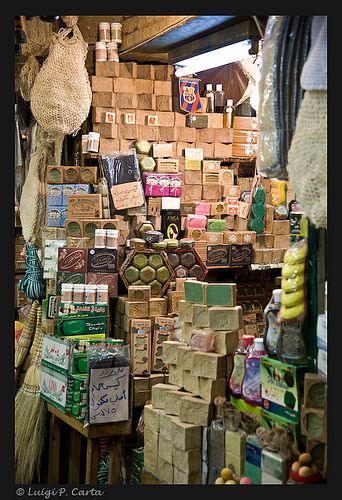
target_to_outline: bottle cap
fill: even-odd
[[[222,84],[216,84],[216,90],[218,91],[222,91]]]
[[[281,298],[283,290],[281,289],[274,289],[272,293],[273,294],[273,298],[276,303],[280,303],[281,302]]]
[[[212,85],[213,84],[210,83],[206,84],[206,90],[212,90]]]
[[[261,338],[255,338],[254,340],[254,344],[255,350],[262,351],[264,351],[264,340],[261,336]]]
[[[242,335],[241,339],[242,339],[244,345],[251,345],[253,342],[255,338],[253,335]]]
[[[233,99],[227,99],[227,106],[233,106]]]

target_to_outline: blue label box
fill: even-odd
[[[62,199],[63,197],[63,186],[59,184],[48,184],[48,191],[47,202],[49,206],[61,206],[63,203]]]

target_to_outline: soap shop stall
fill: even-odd
[[[313,16],[269,16],[257,57],[265,61],[260,68],[258,106],[249,88],[248,61],[242,66],[236,63],[177,77],[175,65],[122,59],[115,53],[125,36],[125,21],[99,24],[92,67],[84,63],[89,48],[76,16],[30,17],[16,20],[18,67],[16,81],[15,304],[15,459],[17,484],[294,484],[327,482],[327,302],[325,259],[326,206],[324,180],[326,161],[326,90],[314,91],[307,85],[309,48],[297,43],[302,56],[283,67],[301,106],[291,108],[279,80],[270,83],[271,61],[278,46],[286,47],[291,37],[298,41],[317,30],[324,34],[324,19]],[[311,106],[321,106],[314,132],[321,190],[310,196],[315,178],[301,182],[298,164],[315,168],[305,151]],[[272,90],[275,102],[281,97],[284,111],[281,117],[267,97]],[[79,76],[65,85],[61,77],[69,66]],[[53,119],[46,110],[57,102],[58,114]],[[70,93],[70,85],[78,89],[78,99]]]

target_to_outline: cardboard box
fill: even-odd
[[[252,244],[246,244],[237,245],[235,244],[231,245],[230,257],[229,264],[231,266],[235,266],[248,265],[252,263],[252,256],[253,248]]]
[[[235,116],[233,122],[233,128],[235,133],[235,130],[258,130],[258,119],[255,117],[249,117]]]
[[[102,218],[102,199],[101,194],[85,194],[83,195],[68,195],[68,218]]]
[[[82,273],[87,271],[88,249],[84,248],[77,249],[71,248],[58,248],[58,271],[76,272]]]
[[[262,407],[268,411],[295,423],[298,423],[300,418],[301,402],[303,394],[303,386],[304,375],[307,370],[307,365],[291,365],[263,356],[261,359],[261,378],[262,390],[261,394],[262,400]]]
[[[120,67],[119,62],[115,61],[95,61],[95,75],[101,77],[118,77],[120,69],[118,68]]]
[[[100,248],[92,248],[88,249],[87,272],[94,272],[105,273],[116,272],[117,268],[118,249]]]
[[[96,273],[90,272],[86,272],[85,283],[90,284],[108,284],[108,294],[110,298],[116,298],[118,295],[118,273],[114,272],[106,273],[100,272],[102,273],[94,272]]]
[[[230,255],[230,245],[207,245],[206,266],[209,267],[224,267],[229,265]]]
[[[136,333],[131,336],[132,365],[132,371],[134,375],[146,375],[150,374],[151,366],[151,335],[148,333]]]
[[[153,144],[152,147],[153,153],[153,157],[156,158],[169,158],[173,156],[173,149],[172,144]]]
[[[92,92],[113,92],[113,78],[109,77],[96,76],[92,75],[91,76],[91,82]]]
[[[219,160],[203,160],[202,165],[202,169],[204,173],[220,173],[220,169],[221,161]]]

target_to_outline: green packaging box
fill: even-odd
[[[251,434],[246,437],[245,456],[245,465],[244,472],[246,476],[250,477],[254,484],[261,484],[261,455],[262,447],[257,439],[255,435]]]
[[[56,284],[56,293],[57,295],[61,295],[61,287],[62,283],[84,284],[85,284],[86,274],[87,273],[79,272],[64,272],[58,271],[57,273]]]
[[[261,359],[261,378],[262,388],[261,392],[262,400],[262,408],[269,412],[296,423],[300,422],[300,410],[303,396],[304,380],[304,375],[307,370],[307,365],[292,365],[270,358],[264,355]]]

